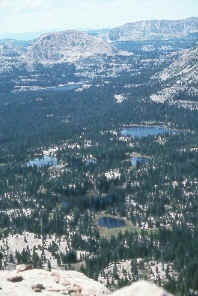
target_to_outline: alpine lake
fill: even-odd
[[[173,130],[165,127],[157,126],[133,126],[131,127],[126,127],[121,130],[121,135],[125,137],[140,138],[146,137],[149,136],[156,136],[166,134],[170,134],[174,132]],[[103,216],[98,219],[97,224],[99,227],[111,229],[120,228],[125,227],[126,223],[124,219],[119,218],[115,217],[109,217]],[[35,167],[41,168],[47,166],[56,166],[57,164],[57,160],[55,156],[46,156],[46,155],[41,158],[36,158],[27,162],[27,167],[32,167],[37,166]],[[130,159],[133,166],[137,166],[138,163],[145,163],[150,160],[148,159],[150,158],[142,157],[134,157]],[[96,160],[92,161],[94,162],[87,160],[86,165],[92,164],[96,164]]]
[[[121,130],[121,135],[125,137],[140,138],[146,137],[149,136],[155,136],[174,133],[174,130],[171,129],[166,127],[158,126],[145,126],[141,125],[143,126],[138,126],[126,127]],[[98,219],[97,224],[100,227],[108,228],[109,229],[122,228],[126,226],[126,224],[125,220],[120,218],[114,217],[109,217],[103,216]],[[138,163],[144,164],[145,163],[149,161],[149,158],[143,157],[138,157],[132,157],[131,160],[131,164],[136,167]]]
[[[123,128],[121,131],[121,135],[125,137],[131,137],[135,139],[139,139],[145,137],[151,136],[155,136],[167,134],[172,134],[174,131],[171,129],[166,127],[160,126],[154,125],[156,126],[145,126],[141,125],[143,126],[135,126]],[[139,164],[143,164],[149,161],[149,158],[145,157],[135,156],[131,158],[131,164],[136,167]]]

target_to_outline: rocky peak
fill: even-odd
[[[86,33],[70,30],[66,31],[46,34],[42,35],[33,42],[32,46],[29,47],[27,53],[24,57],[27,62],[34,63],[51,63],[68,62],[72,62],[77,60],[81,58],[85,58],[97,55],[105,55],[109,56],[113,55],[117,51],[113,47],[105,41],[100,38],[93,36],[89,35]]]

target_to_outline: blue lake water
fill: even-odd
[[[61,206],[62,208],[67,209],[69,206],[69,202],[67,201],[62,201]]]
[[[94,159],[87,159],[85,162],[86,166],[90,165],[91,164],[96,164],[97,162],[97,160],[93,158]]]
[[[41,157],[43,158],[36,158],[28,162],[27,161],[27,166],[30,167],[36,166],[37,167],[51,166],[55,166],[57,165],[57,161],[56,157],[46,156]]]
[[[134,166],[136,166],[138,162],[142,164],[143,164],[149,161],[149,159],[148,158],[138,157],[132,157],[131,160],[131,164]]]
[[[100,227],[113,228],[117,228],[124,227],[126,224],[124,220],[122,219],[110,217],[102,217],[98,220],[98,224]]]
[[[130,136],[136,138],[140,138],[144,137],[151,136],[159,135],[167,133],[171,133],[171,129],[163,127],[157,126],[132,126],[134,127],[124,128],[121,131],[121,135],[124,136]]]

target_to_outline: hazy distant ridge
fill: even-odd
[[[119,41],[142,40],[146,40],[159,39],[163,40],[175,38],[180,38],[185,37],[190,34],[198,32],[198,18],[189,18],[182,20],[151,20],[134,22],[128,23],[122,26],[113,29],[109,31],[106,35],[106,39],[113,41]]]

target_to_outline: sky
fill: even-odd
[[[141,20],[160,19],[180,19],[190,17],[198,17],[198,0],[0,0],[0,33],[13,33],[36,32],[41,32],[53,30],[74,29],[94,29],[114,27],[130,22]]]

